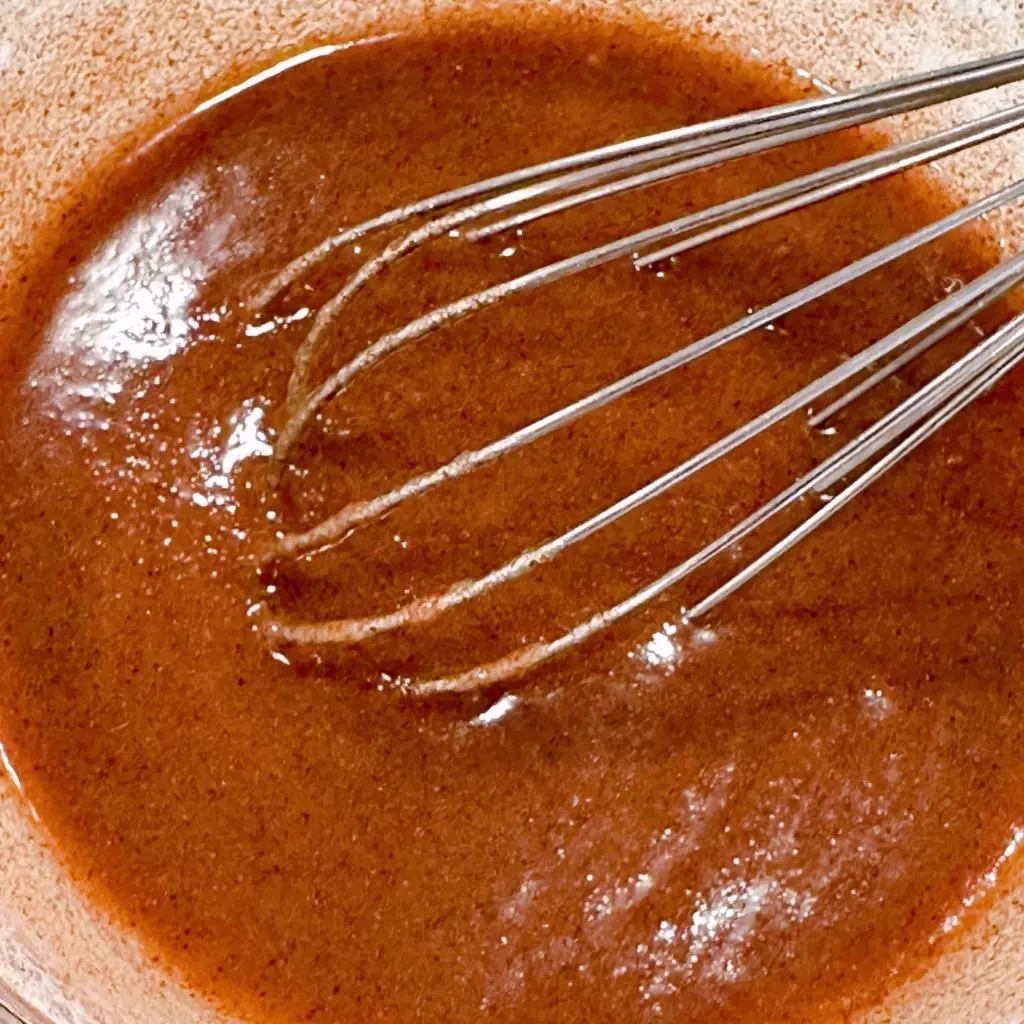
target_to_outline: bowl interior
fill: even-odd
[[[245,0],[197,0],[171,5],[145,0],[0,0],[0,138],[0,179],[9,183],[0,220],[0,315],[15,313],[22,254],[40,224],[74,201],[86,168],[154,126],[169,123],[216,90],[231,68],[261,69],[285,54],[328,40],[344,40],[396,29],[460,9],[486,13],[486,4],[443,0],[389,0],[371,5],[355,0],[305,0],[287,5]],[[0,1024],[4,1021],[4,1005],[29,1024],[128,1020],[205,1022],[227,1019],[151,965],[139,943],[103,918],[68,882],[28,804],[20,796],[16,768],[5,756],[0,732],[0,937]],[[913,5],[850,0],[794,4],[792,0],[717,0],[697,5],[690,0],[549,0],[582,14],[643,16],[690,28],[699,23],[727,45],[769,61],[785,61],[831,88],[860,84],[1024,45],[1024,19],[1015,0],[925,0]],[[873,1019],[909,1021],[962,1020],[994,1022],[1021,1018],[1024,1012],[1024,916],[1015,913],[1015,889],[1024,896],[1024,882],[1008,863],[1001,893],[975,927],[924,977],[906,984]],[[965,196],[981,194],[1024,174],[1024,139],[1008,138],[942,164]],[[899,132],[1005,104],[1005,91],[906,119]],[[1024,226],[1008,215],[997,227],[1012,245]]]

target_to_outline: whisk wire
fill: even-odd
[[[989,271],[936,304],[758,416],[665,473],[562,534],[525,552],[475,580],[458,582],[438,594],[413,601],[390,613],[362,618],[347,618],[315,623],[278,624],[279,637],[290,642],[352,644],[401,627],[430,622],[451,609],[521,577],[661,495],[790,416],[928,330],[937,327],[984,296],[990,303],[997,295],[1024,279],[1024,252]],[[932,393],[929,386],[915,396],[913,408],[922,408]],[[979,360],[994,343],[995,335],[971,354]],[[857,440],[864,445],[874,436],[870,432]]]
[[[1013,320],[1000,348],[1000,354],[993,365],[986,363],[978,374],[931,417],[869,469],[766,552],[689,610],[687,617],[694,620],[704,615],[753,579],[821,526],[968,405],[1016,366],[1024,356],[1024,315],[1020,315]],[[836,477],[845,469],[841,463],[831,470]],[[818,486],[828,486],[825,479]],[[955,370],[962,371],[963,367],[958,364]],[[972,353],[967,359],[973,359],[977,353]]]
[[[526,645],[503,657],[454,675],[405,684],[406,689],[421,696],[467,692],[491,686],[533,669],[598,634],[683,581],[687,577],[813,491],[821,492],[840,472],[844,475],[876,453],[879,439],[893,440],[939,405],[938,411],[833,499],[822,506],[768,550],[684,612],[684,619],[691,623],[704,616],[805,539],[1024,359],[1024,314],[1007,325],[984,354],[974,351],[961,359],[928,394],[930,401],[923,402],[915,395],[873,427],[869,451],[865,438],[857,438],[704,548],[628,598],[595,615],[554,640]]]
[[[745,335],[776,322],[797,309],[885,265],[975,219],[1024,197],[1024,178],[870,254],[801,289],[582,398],[479,449],[466,451],[444,466],[422,474],[373,499],[354,502],[306,531],[285,534],[277,546],[278,555],[300,554],[335,542],[354,526],[376,518],[400,504],[539,439],[661,377]]]
[[[756,135],[855,112],[870,113],[877,118],[950,100],[1015,82],[1024,76],[1024,49],[940,69],[922,72],[888,82],[741,113],[614,143],[470,183],[402,206],[332,235],[288,264],[253,300],[253,308],[259,312],[311,269],[337,251],[371,233],[462,203],[543,179],[632,155],[640,155],[691,140],[696,147],[723,145]],[[571,180],[555,188],[575,188]]]
[[[384,357],[442,327],[520,293],[524,293],[629,255],[640,267],[806,207],[868,183],[1004,135],[1024,125],[1024,104],[991,114],[922,139],[870,154],[626,236],[511,279],[436,309],[397,330],[384,334],[330,376],[304,400],[298,399],[322,336],[355,291],[425,238],[435,235],[436,225],[428,225],[390,245],[381,256],[369,261],[319,313],[308,336],[299,349],[289,392],[290,415],[275,446],[275,464],[277,472],[319,409]],[[679,242],[644,255],[651,246],[679,237]]]
[[[629,258],[638,269],[908,169],[1024,128],[1024,103],[659,224],[562,259],[441,306],[381,336],[312,388],[309,380],[334,320],[360,290],[413,250],[452,231],[474,241],[582,205],[755,153],[1024,78],[1024,50],[863,89],[786,104],[612,144],[469,184],[404,206],[333,235],[285,267],[254,301],[260,310],[333,252],[372,231],[427,217],[424,223],[392,240],[322,306],[296,356],[287,402],[288,418],[275,446],[273,473],[280,476],[304,431],[323,405],[391,353],[445,326],[511,297],[621,258]],[[493,661],[453,675],[405,684],[415,694],[468,691],[506,681],[575,646],[645,605],[797,503],[812,495],[825,502],[764,552],[687,610],[687,619],[703,616],[810,535],[1024,359],[1024,313],[997,330],[881,418],[699,551],[613,606],[595,614],[555,639],[526,645]],[[528,574],[804,409],[812,429],[819,426],[951,334],[1024,280],[1024,252],[994,267],[843,362],[669,470],[556,537],[544,541],[475,579],[464,580],[384,614],[322,621],[270,623],[271,634],[279,641],[303,644],[354,644],[388,631],[430,623],[453,608]],[[272,557],[309,557],[406,501],[504,456],[755,330],[763,327],[967,223],[1024,197],[1024,178],[878,250],[483,447],[468,451],[373,498],[352,501],[311,528],[281,536]],[[817,413],[808,407],[846,385],[851,386]],[[832,499],[827,493],[845,480],[848,484]]]

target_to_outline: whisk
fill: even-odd
[[[371,233],[416,221],[369,259],[319,311],[296,353],[287,395],[287,419],[276,441],[271,471],[278,482],[310,422],[356,378],[383,358],[448,324],[522,293],[617,260],[629,260],[638,269],[912,167],[945,157],[1024,127],[1024,105],[1018,105],[779,184],[601,245],[433,309],[378,338],[322,380],[312,378],[330,341],[332,326],[356,293],[411,251],[453,231],[473,242],[559,212],[801,140],[1024,79],[1024,50],[842,93],[829,94],[632,139],[454,188],[337,232],[286,266],[253,301],[260,313],[335,252]],[[644,606],[808,495],[822,500],[810,516],[683,613],[689,621],[703,616],[816,530],[1024,359],[1024,313],[1001,326],[889,412],[725,533],[655,580],[556,638],[522,646],[495,660],[455,674],[405,683],[414,694],[470,692],[513,680]],[[446,612],[531,572],[784,420],[835,393],[840,396],[808,415],[816,427],[945,338],[1024,279],[1023,252],[996,266],[731,433],[577,525],[477,577],[377,616],[270,624],[274,640],[301,645],[352,645],[389,631],[431,623]],[[1022,179],[884,247],[566,406],[371,499],[351,502],[310,528],[281,535],[272,555],[277,560],[312,555],[408,500],[470,473],[775,320],[973,220],[1022,199]]]

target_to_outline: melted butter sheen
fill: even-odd
[[[941,215],[950,204],[923,176],[886,182],[680,258],[660,276],[614,265],[484,312],[387,360],[327,409],[280,493],[268,488],[266,465],[294,349],[315,310],[361,259],[348,250],[283,299],[270,326],[251,322],[243,304],[278,268],[332,229],[451,185],[602,142],[789,98],[799,90],[766,70],[645,29],[554,23],[544,30],[466,25],[326,55],[207,108],[129,163],[94,177],[76,227],[39,240],[52,251],[23,315],[3,329],[17,369],[3,379],[0,593],[4,641],[0,750],[80,880],[202,991],[258,1020],[600,1021],[825,1020],[870,1002],[932,955],[1014,852],[1024,814],[1020,654],[1024,620],[1024,468],[1019,375],[1013,376],[795,553],[694,630],[678,612],[738,562],[726,562],[510,692],[429,704],[403,700],[388,679],[463,669],[529,640],[553,636],[683,559],[935,369],[924,365],[851,412],[831,439],[791,423],[529,577],[421,632],[376,639],[353,652],[269,652],[258,626],[263,611],[302,618],[375,613],[490,567],[621,497],[916,312],[996,258],[987,238],[964,231],[457,484],[415,500],[323,556],[259,577],[256,560],[277,529],[298,528],[539,416]],[[385,330],[440,302],[609,238],[865,151],[878,140],[849,132],[580,211],[477,246],[447,239],[374,284],[341,322],[320,373]]]

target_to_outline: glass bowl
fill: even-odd
[[[0,182],[4,182],[0,227],[0,315],[22,247],[33,237],[34,226],[72,202],[89,166],[120,146],[135,132],[170,123],[215,91],[233,68],[257,70],[306,47],[395,30],[469,4],[454,0],[300,0],[272,4],[251,0],[0,0]],[[159,969],[135,937],[123,933],[70,884],[20,788],[16,769],[4,752],[0,733],[0,1024],[91,1024],[144,1020],[148,1023],[229,1021],[229,1017],[190,994],[176,978]],[[588,0],[546,0],[581,13],[609,18],[626,11],[684,27],[700,26],[726,44],[770,62],[785,61],[827,87],[860,84],[1024,45],[1024,10],[1018,0],[932,0],[879,4],[874,0]],[[1024,894],[1024,879],[1008,849],[983,913],[924,975],[902,985],[867,1021],[1004,1023],[1024,1019],[1024,915],[1016,911]],[[1024,175],[1024,137],[1008,138],[945,162],[941,171],[967,198]],[[896,127],[897,134],[991,107],[997,102],[989,95],[907,119]],[[1019,223],[1008,217],[997,226],[1010,245],[1021,235]],[[525,4],[520,15],[527,19],[542,6]]]

